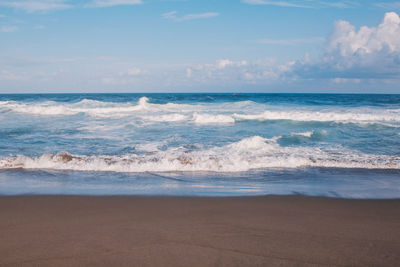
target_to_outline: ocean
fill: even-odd
[[[351,198],[400,198],[400,95],[318,94],[20,94],[16,95],[0,95],[0,195],[163,195],[186,196],[241,196],[275,194],[291,194]]]

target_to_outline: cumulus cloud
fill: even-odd
[[[44,12],[52,10],[63,9],[71,8],[72,6],[71,5],[66,3],[68,1],[64,0],[21,0],[19,1],[0,1],[0,6],[13,8],[15,9],[19,9],[29,13],[36,12]]]
[[[315,80],[327,80],[337,85],[347,83],[360,84],[364,81],[374,81],[388,82],[400,79],[400,17],[394,11],[385,14],[381,23],[375,27],[364,26],[358,29],[347,21],[339,21],[335,22],[333,31],[326,40],[320,55],[312,59],[307,53],[302,59],[280,64],[273,60],[233,61],[228,59],[222,59],[210,64],[194,65],[186,68],[186,78],[199,83],[230,84],[251,84],[290,83]],[[265,43],[282,44],[300,43],[307,40],[295,40],[291,42],[271,41],[269,40]]]
[[[99,7],[109,7],[121,5],[135,5],[144,3],[141,1],[143,0],[93,0],[93,1],[86,5],[86,7],[94,7],[92,8]]]
[[[292,68],[292,73],[304,78],[324,78],[363,79],[400,78],[400,19],[397,13],[390,12],[385,14],[383,21],[376,27],[371,27],[364,26],[357,30],[355,26],[346,21],[336,21],[334,29],[327,42],[322,56],[316,60],[311,60],[307,58],[298,61]]]
[[[211,12],[192,14],[187,14],[182,16],[178,16],[177,13],[179,12],[175,11],[170,11],[172,12],[168,12],[161,15],[163,19],[172,19],[176,21],[183,21],[200,19],[204,19],[211,18],[219,16],[219,13],[215,12]]]

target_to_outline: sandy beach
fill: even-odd
[[[19,196],[19,197],[0,197],[0,266],[7,266],[231,266],[317,266],[321,265],[338,266],[398,266],[400,259],[400,200],[352,200],[294,196],[281,196],[226,198],[164,197],[92,197],[70,196]]]

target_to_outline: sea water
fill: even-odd
[[[400,95],[280,94],[47,94],[35,95],[21,94],[17,95],[0,95],[0,195],[40,194],[121,195],[162,195],[229,196],[276,194],[298,194],[358,198],[400,198]]]

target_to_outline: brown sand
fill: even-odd
[[[348,200],[294,196],[281,196],[234,198],[90,197],[30,196],[26,197],[0,197],[0,266],[7,266],[212,266],[318,266],[322,265],[337,266],[400,266],[400,200]]]

